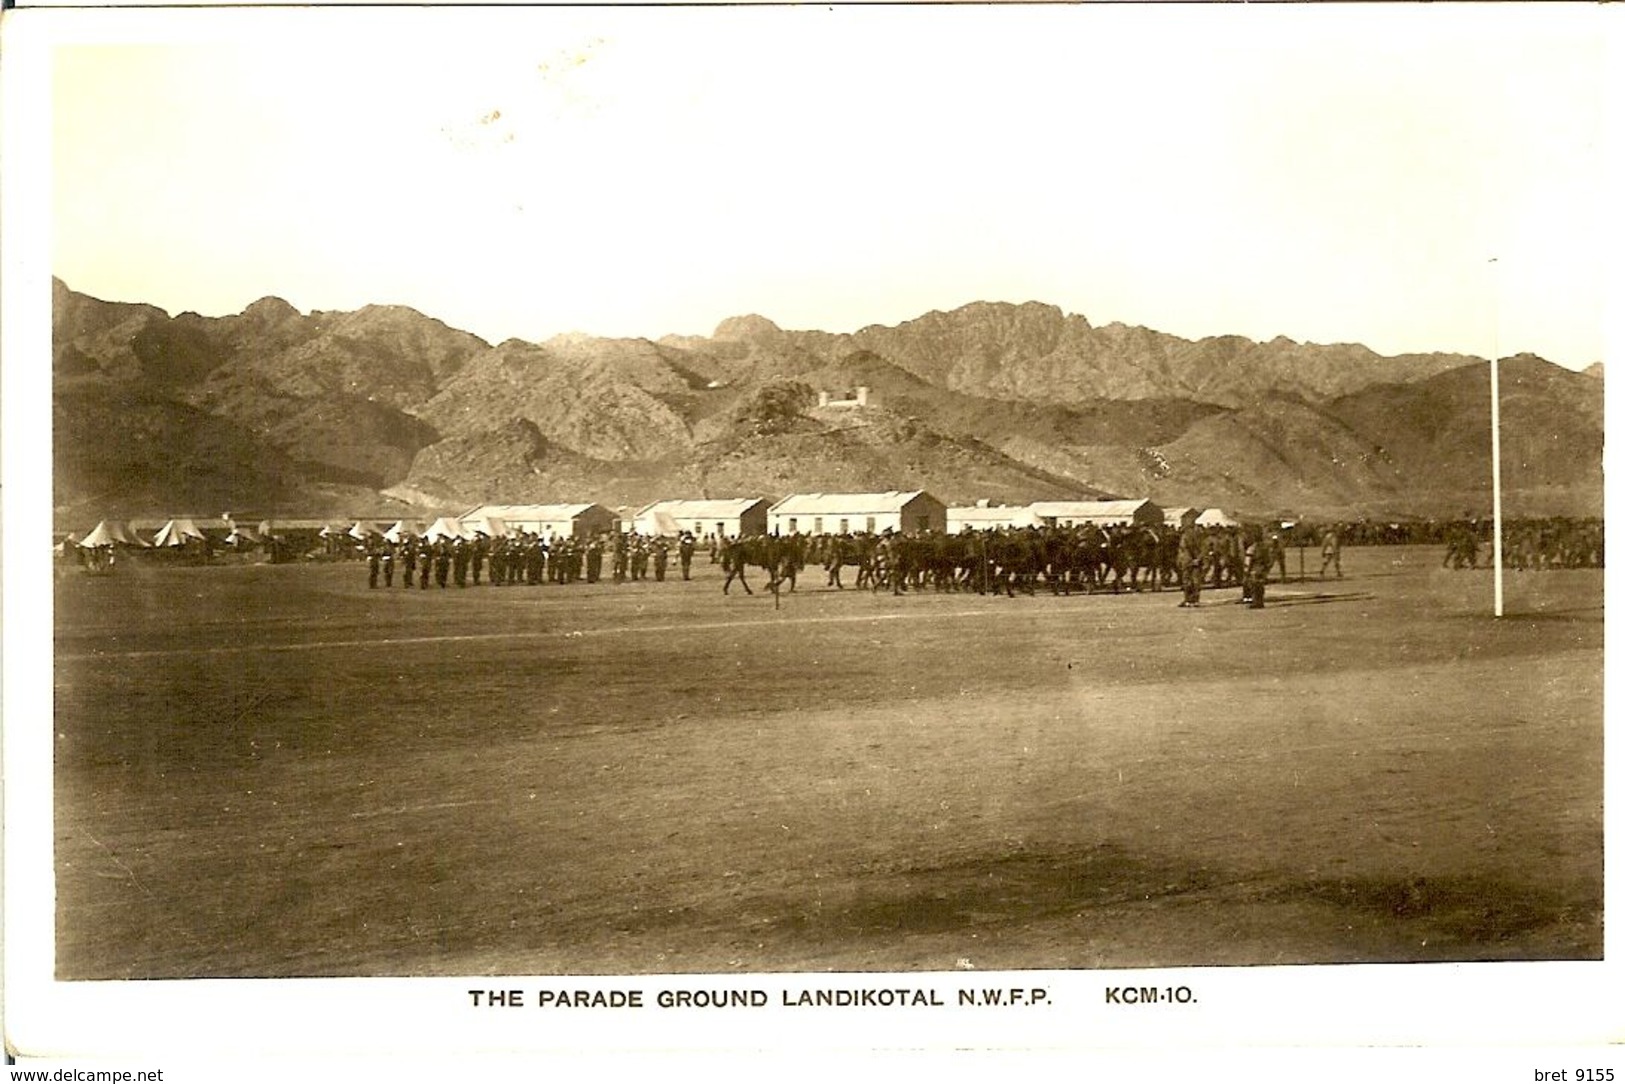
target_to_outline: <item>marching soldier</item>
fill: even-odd
[[[729,537],[722,543],[719,554],[725,574],[722,594],[727,595],[731,583],[737,578],[748,596],[754,593],[745,579],[746,553],[745,546],[742,540],[736,537]]]
[[[381,566],[381,546],[370,535],[365,545],[369,571],[368,589],[377,589]]]
[[[434,548],[432,544],[426,537],[417,542],[420,571],[419,582],[419,590],[427,589],[434,560]]]

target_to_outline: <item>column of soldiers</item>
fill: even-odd
[[[1352,523],[1332,523],[1316,527],[1301,523],[1286,535],[1271,527],[1157,527],[1132,525],[1004,528],[954,535],[932,532],[798,536],[805,560],[824,567],[828,585],[842,589],[841,567],[856,565],[858,586],[1032,593],[1040,582],[1055,592],[1181,589],[1184,606],[1199,606],[1201,590],[1239,586],[1244,604],[1261,607],[1270,578],[1288,579],[1288,538],[1300,545],[1300,574],[1306,576],[1301,550],[1315,545],[1321,554],[1320,578],[1342,577],[1341,547],[1372,536]],[[686,531],[677,540],[611,531],[586,538],[552,537],[521,531],[500,538],[367,540],[369,587],[392,586],[398,571],[405,587],[482,585],[597,583],[606,576],[615,583],[665,580],[673,547],[685,582],[702,542]],[[1602,566],[1604,553],[1602,520],[1555,518],[1510,521],[1504,535],[1507,567],[1518,571]],[[1444,545],[1446,567],[1472,568],[1480,566],[1485,523],[1466,518],[1430,528],[1425,537]],[[717,558],[737,580],[766,538],[709,537]]]
[[[490,586],[597,583],[602,576],[605,551],[610,551],[614,583],[647,580],[652,562],[654,581],[664,583],[672,544],[666,539],[608,532],[585,539],[568,536],[548,536],[520,530],[511,535],[493,538],[480,533],[471,538],[405,537],[395,541],[372,535],[360,547],[368,564],[368,588],[393,587],[397,565],[402,571],[403,588],[428,589],[431,577],[439,588],[481,586],[483,576]],[[684,532],[677,544],[684,579],[688,581],[696,545],[694,535]]]

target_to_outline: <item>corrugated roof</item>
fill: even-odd
[[[978,506],[948,507],[947,518],[950,522],[965,523],[969,522],[1014,523],[1036,523],[1036,515],[1029,506]]]
[[[591,503],[576,504],[556,504],[510,505],[487,504],[471,509],[458,518],[464,520],[482,518],[490,518],[519,522],[540,520],[545,521],[574,519],[590,509],[601,506]]]
[[[737,498],[733,499],[669,499],[655,502],[639,510],[636,518],[664,515],[677,519],[723,519],[736,518],[743,515],[758,505],[766,504],[765,498]]]
[[[923,491],[889,491],[876,493],[836,494],[793,494],[782,499],[769,509],[770,514],[823,515],[886,513],[895,513],[920,496],[931,496]]]
[[[1128,500],[1094,501],[1062,501],[1034,502],[1029,506],[1035,515],[1043,517],[1094,517],[1113,516],[1132,517],[1135,512],[1150,503],[1149,498]]]

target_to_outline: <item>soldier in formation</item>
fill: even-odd
[[[683,581],[689,581],[691,577],[691,567],[696,548],[696,539],[692,533],[686,531],[679,537],[678,550],[682,577]]]

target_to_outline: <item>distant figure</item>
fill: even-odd
[[[1263,608],[1267,582],[1274,563],[1275,549],[1268,534],[1260,536],[1245,552],[1242,600],[1249,608]]]
[[[1208,546],[1206,535],[1202,528],[1192,526],[1180,532],[1178,553],[1176,561],[1183,593],[1183,601],[1178,605],[1183,608],[1199,606],[1204,567]]]
[[[653,548],[654,577],[656,582],[664,582],[668,561],[668,555],[669,545],[666,539],[660,538],[655,540]]]
[[[1327,528],[1323,533],[1321,545],[1323,560],[1320,576],[1324,580],[1328,566],[1334,568],[1338,579],[1343,578],[1340,563],[1341,540],[1335,526]]]

